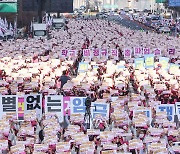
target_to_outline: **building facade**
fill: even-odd
[[[127,7],[140,10],[149,9],[147,10],[152,10],[157,8],[157,5],[156,0],[99,0],[101,4],[101,8],[110,9],[116,9],[114,8],[122,9],[126,7]],[[86,4],[86,0],[74,0],[74,9],[77,8],[78,8],[83,5],[87,5]],[[87,1],[91,1],[91,2],[95,0],[87,0]]]

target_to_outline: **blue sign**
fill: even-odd
[[[172,104],[162,104],[157,106],[157,111],[166,112],[167,114],[167,116],[169,120],[170,121],[174,122],[175,108],[176,107]]]
[[[176,7],[180,6],[180,0],[169,0],[169,6]]]

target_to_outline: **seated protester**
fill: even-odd
[[[39,132],[39,139],[40,143],[42,143],[44,139],[44,132],[42,128]]]
[[[3,78],[5,75],[5,71],[4,70],[0,70],[0,80],[3,80]]]
[[[63,88],[64,84],[66,84],[68,80],[72,80],[71,79],[67,74],[67,71],[65,71],[67,70],[63,71],[63,73],[59,80],[61,83],[61,88]]]

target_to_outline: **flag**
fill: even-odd
[[[8,30],[8,23],[5,17],[4,21],[4,25],[6,30]]]
[[[4,37],[4,35],[0,27],[0,36],[3,37]]]
[[[49,15],[48,22],[48,26],[52,26],[53,18],[50,16]]]
[[[30,31],[31,32],[33,32],[33,22],[31,20]]]
[[[48,14],[46,12],[45,23],[48,24]]]
[[[17,24],[15,20],[14,23],[14,29],[13,33],[14,31],[14,36],[16,36],[17,32]]]
[[[10,35],[13,36],[14,32],[14,30],[12,24],[10,23],[9,27]]]
[[[5,21],[2,19],[0,19],[0,28],[2,33],[5,34],[7,31],[6,24],[5,26]]]

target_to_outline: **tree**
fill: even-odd
[[[99,0],[94,0],[94,4],[95,10],[99,10],[99,6],[100,6],[102,2]]]
[[[38,6],[38,22],[41,23],[42,21],[42,11],[44,10],[45,4],[47,1],[48,0],[37,0]]]

